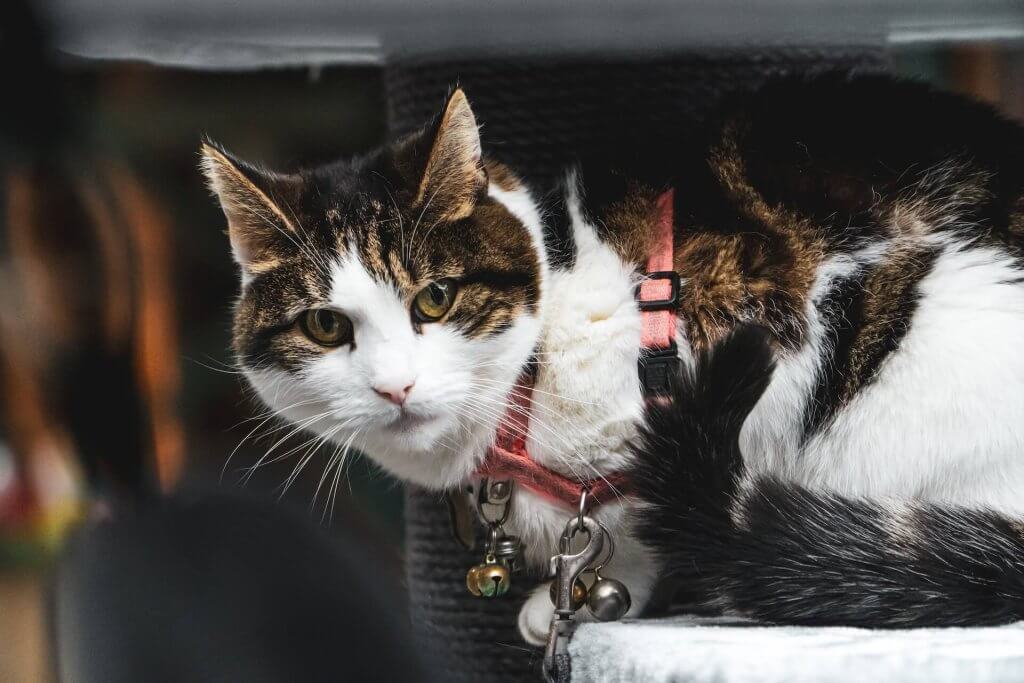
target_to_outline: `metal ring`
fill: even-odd
[[[588,490],[584,488],[581,493],[578,512],[576,529],[579,531],[584,529],[583,519],[586,512],[586,505],[588,494]]]
[[[608,551],[606,555],[600,563],[595,564],[592,570],[596,576],[599,576],[599,572],[607,566],[611,561],[614,555],[615,549],[615,545],[613,537],[607,528],[602,522],[595,520],[605,535],[605,539],[608,545]]]

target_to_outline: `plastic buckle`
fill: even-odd
[[[637,286],[636,295],[640,311],[645,311],[658,310],[670,308],[677,308],[679,302],[680,280],[678,273],[674,271],[658,271],[646,274],[644,281]],[[671,293],[667,298],[650,301],[645,301],[640,298],[642,284],[654,280],[667,280],[671,288]]]
[[[646,397],[657,397],[668,396],[671,392],[673,375],[677,372],[679,359],[676,345],[673,341],[669,347],[656,349],[646,348],[642,350],[639,360],[639,373],[643,392]]]

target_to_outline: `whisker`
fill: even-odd
[[[562,442],[564,447],[571,449],[572,445],[567,438],[560,434],[536,416],[531,417],[531,440],[549,452],[573,472],[574,476],[578,476],[572,463],[562,455],[561,450],[537,434],[535,427],[540,427],[551,436]],[[511,426],[504,422],[507,411],[511,410],[520,414],[527,414],[524,410],[516,406],[508,406],[484,396],[474,396],[475,401],[485,401],[485,403],[476,402],[471,408],[466,407],[470,412],[476,411],[494,419],[496,411],[494,405],[501,406],[503,410],[498,418],[506,426]],[[487,401],[493,405],[486,405]]]
[[[298,404],[294,404],[272,412],[243,437],[229,455],[221,469],[220,479],[221,483],[232,459],[245,442],[264,425],[269,421],[283,412],[296,406]],[[280,429],[289,427],[292,424],[286,422],[280,427],[270,431],[268,434],[272,434]],[[268,435],[263,433],[259,438]]]
[[[328,496],[328,501],[330,504],[330,510],[329,523],[333,521],[334,508],[337,497],[338,484],[346,465],[351,448],[360,431],[356,430],[345,442],[336,466],[334,478]],[[350,492],[351,494],[351,483],[349,479]],[[326,503],[324,511],[326,514],[327,508]],[[321,516],[321,525],[323,522],[323,516]]]
[[[292,428],[285,436],[280,439],[263,454],[255,464],[245,469],[250,472],[250,478],[252,473],[264,464],[269,457],[279,446],[287,441],[295,435],[301,432],[316,422],[330,416],[334,411],[330,410],[295,424],[290,425]],[[247,477],[239,483],[247,482],[249,477]],[[272,462],[276,462],[282,458],[275,458]],[[285,457],[295,451],[288,451]]]
[[[562,400],[583,405],[594,406],[600,405],[598,403],[590,401],[586,401],[548,391],[543,390],[523,384],[518,383],[514,383],[511,388],[516,389],[528,390],[534,393],[553,397]],[[503,386],[501,382],[487,378],[474,378],[473,381],[482,382]]]
[[[292,472],[282,485],[278,498],[280,501],[285,496],[298,477],[318,451],[320,447],[343,427],[343,425],[339,425],[313,441],[313,445],[309,447]]]

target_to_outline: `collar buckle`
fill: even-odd
[[[636,292],[636,297],[640,311],[651,311],[678,308],[680,287],[680,280],[678,272],[671,271],[657,271],[646,274],[643,282],[638,285]],[[670,286],[669,296],[660,299],[646,300],[642,298],[641,293],[643,284],[660,280],[667,281]]]
[[[677,371],[679,359],[676,345],[673,340],[668,347],[658,348],[643,348],[639,358],[639,367],[640,377],[644,394],[646,398],[666,397],[671,394],[673,376]]]

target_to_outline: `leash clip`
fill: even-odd
[[[558,683],[569,679],[570,662],[568,647],[576,627],[575,612],[581,607],[574,599],[578,590],[574,590],[580,575],[601,556],[605,540],[605,530],[591,517],[582,514],[578,520],[575,516],[568,521],[559,542],[559,553],[550,559],[550,573],[554,575],[552,590],[555,609],[552,616],[543,665],[544,678],[550,683]],[[583,549],[573,553],[570,547],[573,537],[581,533],[587,537]]]

